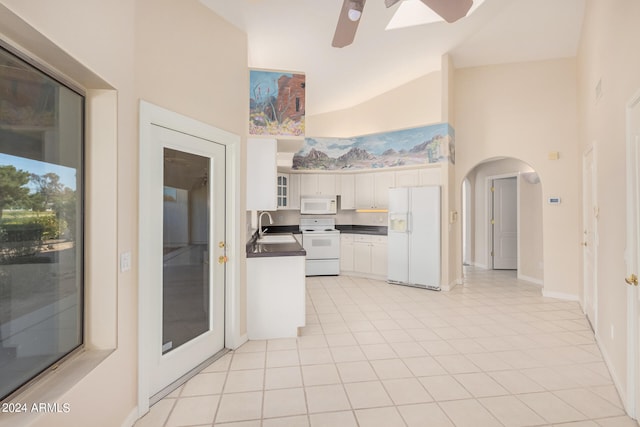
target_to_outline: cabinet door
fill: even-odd
[[[400,171],[396,172],[395,181],[395,187],[407,187],[418,186],[420,183],[420,179],[418,170],[407,170],[405,171]]]
[[[318,180],[318,176],[315,174],[300,174],[300,183],[301,195],[305,196],[308,195],[317,195]]]
[[[374,198],[375,194],[374,187],[374,173],[362,173],[355,175],[355,205],[356,209],[370,209],[375,208],[375,203]]]
[[[354,271],[361,273],[371,273],[371,243],[363,242],[356,242],[353,244],[354,262]]]
[[[442,167],[430,167],[426,168],[420,170],[420,185],[442,185]]]
[[[322,195],[334,196],[337,194],[336,183],[336,175],[332,174],[318,174],[317,177],[317,194]]]
[[[340,262],[340,271],[354,271],[354,236],[350,234],[341,234],[340,239],[341,243]]]
[[[246,210],[266,210],[273,211],[277,209],[277,166],[276,162],[277,142],[275,139],[257,138],[249,138],[247,141],[247,170]]]
[[[387,262],[388,264],[386,236],[377,236],[371,246],[372,274],[387,277]]]
[[[289,175],[287,174],[278,173],[277,178],[277,207],[279,210],[286,209],[290,209],[289,202]]]
[[[288,182],[288,199],[289,209],[300,210],[300,180],[301,174],[290,174]]]
[[[341,197],[340,205],[340,209],[345,210],[352,210],[356,208],[355,201],[355,175],[351,174],[345,174],[340,176],[339,192],[338,193]]]
[[[388,206],[388,190],[395,186],[395,172],[379,172],[374,174],[375,180],[375,208],[380,209],[386,209]]]

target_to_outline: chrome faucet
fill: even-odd
[[[267,215],[269,219],[269,224],[273,224],[273,220],[269,212],[265,211],[264,211],[260,214],[258,222],[258,231],[259,237],[262,237],[263,236],[265,231],[262,230],[262,219],[263,215]]]

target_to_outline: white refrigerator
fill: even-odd
[[[420,287],[435,290],[441,289],[441,186],[422,186],[420,187],[395,188],[389,189],[388,239],[388,279],[389,283]]]

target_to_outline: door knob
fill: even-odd
[[[221,255],[220,257],[219,255],[218,262],[219,264],[223,264],[227,262],[228,260],[227,256]]]
[[[585,247],[588,245],[586,241],[584,242],[582,242],[581,245]]]
[[[221,241],[220,241],[218,245],[220,249],[221,248],[224,248],[225,246],[225,242]]]
[[[625,278],[625,282],[630,285],[637,286],[638,286],[638,278],[636,274],[631,274],[629,277]]]

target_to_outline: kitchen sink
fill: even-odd
[[[257,243],[262,244],[292,243],[296,241],[295,237],[291,234],[266,234],[258,238]]]

